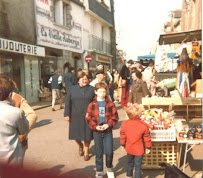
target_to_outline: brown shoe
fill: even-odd
[[[88,161],[90,159],[89,155],[84,155],[84,161]]]
[[[79,155],[81,156],[85,155],[84,154],[83,148],[79,148]]]
[[[52,107],[52,111],[55,111],[54,107],[53,109]]]
[[[60,109],[64,109],[63,105],[62,107],[61,105]]]

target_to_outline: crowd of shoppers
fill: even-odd
[[[146,150],[146,154],[150,152],[151,142],[148,127],[140,120],[141,112],[139,105],[142,101],[142,97],[153,95],[152,91],[153,85],[152,83],[154,71],[152,65],[145,69],[142,76],[143,67],[139,64],[135,65],[133,61],[129,60],[122,68],[120,72],[114,68],[112,74],[109,68],[105,69],[103,65],[98,65],[96,69],[95,75],[88,71],[82,69],[78,70],[76,75],[73,67],[69,64],[64,67],[66,71],[64,77],[60,76],[60,71],[56,70],[53,76],[51,76],[48,82],[51,86],[52,92],[52,111],[55,111],[55,105],[56,99],[60,99],[60,109],[63,109],[62,102],[62,96],[61,91],[64,86],[66,92],[64,118],[69,124],[69,139],[75,141],[78,146],[78,156],[84,156],[85,161],[90,160],[89,151],[90,142],[94,139],[96,158],[96,177],[104,177],[103,153],[106,155],[106,166],[108,178],[114,178],[113,165],[113,136],[112,131],[119,119],[115,103],[117,102],[114,98],[114,91],[120,89],[121,104],[122,108],[126,110],[129,120],[122,123],[120,137],[120,142],[127,153],[128,164],[127,167],[127,177],[133,176],[133,165],[135,165],[135,177],[141,177],[141,165],[145,146]],[[5,162],[12,164],[22,165],[23,161],[23,156],[27,147],[27,135],[32,128],[37,118],[36,114],[22,96],[13,92],[14,87],[14,83],[4,76],[0,76],[0,112],[4,114],[0,114],[0,137],[3,141],[0,141],[0,162]],[[9,129],[4,125],[9,124],[13,129]],[[6,134],[13,135],[7,139]],[[144,144],[140,141],[144,138]]]

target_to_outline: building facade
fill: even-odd
[[[11,1],[2,0],[0,3],[0,73],[7,76],[15,81],[17,85],[21,95],[27,99],[31,103],[38,102],[38,98],[39,78],[40,80],[39,71],[39,57],[45,56],[45,51],[43,47],[36,45],[35,40],[34,12],[33,5],[33,1],[29,1],[23,0],[24,1],[16,0],[9,0]]]

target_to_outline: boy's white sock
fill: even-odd
[[[96,171],[96,178],[103,178],[104,173],[102,172]]]

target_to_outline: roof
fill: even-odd
[[[182,32],[166,34],[161,34],[159,40],[159,45],[170,44],[186,42],[191,42],[195,40],[199,41],[200,39],[201,41],[201,31],[203,30],[195,30],[191,31]]]

